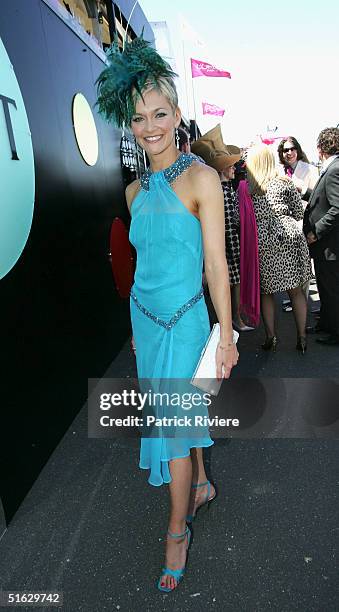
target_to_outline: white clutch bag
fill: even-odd
[[[216,374],[216,365],[215,358],[217,346],[220,339],[220,325],[218,323],[213,325],[210,335],[203,349],[197,366],[191,380],[191,384],[204,391],[216,396],[220,389],[223,379],[217,381]],[[237,331],[233,330],[233,340],[235,344],[238,340],[239,334]]]

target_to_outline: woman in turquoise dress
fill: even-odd
[[[131,317],[139,379],[148,379],[174,391],[181,390],[180,379],[188,385],[210,332],[209,320],[202,288],[202,271],[203,257],[210,292],[221,328],[220,340],[216,353],[216,376],[228,378],[238,359],[237,349],[233,341],[229,285],[225,248],[223,194],[217,172],[199,161],[192,154],[180,154],[175,144],[175,134],[181,120],[176,91],[170,68],[146,42],[138,39],[125,47],[125,57],[137,54],[140,68],[140,47],[153,54],[153,62],[145,62],[144,74],[137,84],[135,79],[118,102],[126,105],[123,111],[124,120],[130,125],[137,142],[146,151],[151,167],[141,178],[127,187],[126,197],[131,216],[130,239],[137,252],[137,263],[134,282],[131,292]],[[183,436],[175,431],[170,436],[142,437],[139,467],[149,470],[149,483],[156,486],[169,483],[171,505],[166,547],[166,562],[157,587],[166,593],[175,589],[184,575],[187,551],[190,541],[190,532],[185,521],[193,520],[198,508],[215,498],[215,489],[207,479],[203,461],[202,448],[213,444],[207,430]],[[101,101],[110,92],[107,80],[101,80]],[[150,68],[162,63],[157,75]],[[118,123],[115,107],[112,117]],[[109,118],[105,105],[103,109]]]

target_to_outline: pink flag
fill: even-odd
[[[197,60],[191,58],[191,68],[192,78],[203,76],[210,77],[222,77],[231,78],[231,74],[226,71],[220,70],[211,64]]]
[[[202,102],[203,112],[204,115],[207,114],[219,116],[223,116],[225,112],[225,109],[223,109],[215,105],[204,102]]]

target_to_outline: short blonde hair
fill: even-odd
[[[168,101],[174,113],[178,107],[178,96],[175,84],[173,79],[169,77],[159,77],[155,83],[152,81],[147,81],[142,91],[142,94],[146,92],[154,89],[164,96]],[[133,95],[134,107],[140,95],[140,94],[134,89]]]
[[[278,176],[278,171],[276,167],[274,155],[268,146],[262,145],[252,147],[248,151],[246,161],[246,167],[250,193],[253,194],[262,195],[266,193],[269,182]]]
[[[178,96],[175,84],[173,79],[169,77],[167,78],[163,77],[159,77],[157,81],[157,85],[155,87],[160,93],[166,97],[175,112],[176,108],[177,110],[178,104]]]

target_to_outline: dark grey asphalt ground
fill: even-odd
[[[320,426],[309,430],[310,439],[217,440],[206,456],[209,471],[219,490],[218,498],[207,513],[196,520],[187,573],[177,592],[167,595],[160,594],[154,586],[163,562],[168,496],[166,487],[155,488],[147,485],[146,474],[138,469],[138,443],[137,439],[99,440],[87,439],[87,413],[84,407],[50,459],[18,511],[0,543],[0,583],[3,590],[64,591],[63,611],[72,612],[95,612],[120,610],[126,612],[213,610],[231,612],[335,612],[339,610],[338,566],[336,557],[338,540],[338,487],[339,443],[329,435],[328,426],[324,437]],[[276,355],[261,353],[258,349],[262,336],[261,330],[242,335],[240,342],[241,360],[233,377],[270,377],[329,378],[335,386],[339,378],[339,347],[320,347],[311,337],[309,350],[304,357],[295,352],[292,314],[279,311],[280,346]],[[133,376],[133,361],[127,344],[108,372],[110,376]]]

